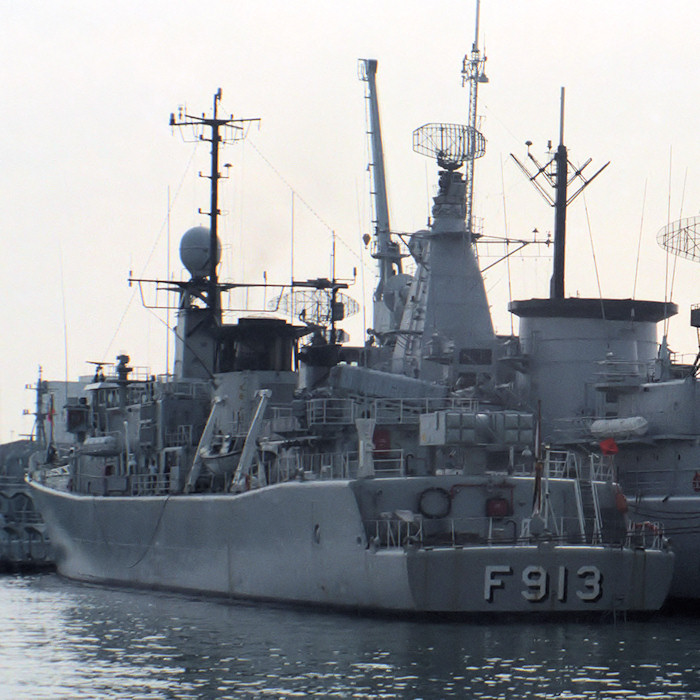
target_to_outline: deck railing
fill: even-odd
[[[589,454],[587,459],[582,455],[569,451],[563,451],[552,450],[547,452],[545,463],[546,475],[553,478],[576,478],[591,481],[613,481],[615,477],[614,462],[612,455]]]
[[[660,522],[643,521],[645,522],[629,522],[625,546],[634,548],[655,549],[661,549],[666,543],[663,526]]]
[[[187,446],[193,444],[193,437],[194,431],[192,425],[184,425],[182,424],[177,426],[177,430],[167,431],[165,435],[165,447],[171,447]]]
[[[277,468],[266,476],[267,484],[280,483],[295,478],[328,480],[337,479],[349,479],[358,477],[359,459],[359,452],[310,453],[306,452],[293,452],[280,458],[277,462]],[[374,476],[378,478],[405,475],[405,458],[403,450],[398,449],[375,452],[372,460],[373,464]]]
[[[478,402],[473,399],[468,399],[440,397],[441,398],[399,398],[395,399],[323,398],[309,400],[307,404],[307,419],[310,425],[351,425],[358,418],[374,418],[378,425],[418,424],[421,415],[442,410],[460,410],[474,412],[478,411]]]
[[[2,475],[0,478],[0,490],[21,488],[24,484],[24,476]]]
[[[587,540],[581,535],[579,520],[575,517],[559,518],[553,531],[545,533],[535,533],[531,528],[532,519],[528,518],[497,518],[482,516],[463,518],[445,518],[438,527],[435,521],[427,521],[418,514],[408,511],[394,511],[374,520],[366,521],[366,529],[370,546],[377,548],[391,548],[412,546],[431,547],[496,546],[510,544],[524,545],[544,541],[556,544],[584,544]],[[646,546],[659,546],[659,541],[651,539],[647,533],[648,540]],[[618,545],[622,542],[610,542]]]
[[[598,363],[600,370],[596,373],[597,381],[603,384],[624,386],[641,384],[652,380],[654,373],[654,361],[607,360]]]

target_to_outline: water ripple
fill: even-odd
[[[692,618],[658,618],[652,621],[611,624],[562,623],[474,624],[375,619],[251,605],[226,604],[192,598],[82,586],[50,576],[0,578],[0,699],[87,698],[161,700],[268,698],[476,698],[486,700],[521,697],[576,700],[673,700],[700,696],[700,678],[696,656],[700,643],[700,621]]]

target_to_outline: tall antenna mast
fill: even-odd
[[[462,68],[463,86],[468,83],[470,92],[469,99],[468,135],[469,145],[467,152],[465,177],[467,190],[466,195],[466,226],[470,241],[476,239],[473,215],[474,159],[478,157],[477,138],[477,101],[479,84],[489,82],[484,70],[486,59],[481,53],[478,47],[478,40],[480,16],[480,0],[476,1],[475,37],[470,54],[465,55]]]
[[[217,223],[220,212],[218,205],[218,183],[222,176],[219,171],[219,148],[221,144],[244,139],[250,122],[259,122],[259,118],[249,119],[236,119],[231,115],[225,118],[218,118],[218,108],[223,92],[220,87],[214,95],[212,116],[208,117],[204,114],[197,116],[189,115],[183,108],[179,111],[177,120],[171,113],[170,126],[192,126],[198,135],[198,140],[211,142],[211,164],[209,178],[211,182],[210,191],[210,212],[203,212],[200,208],[199,212],[208,214],[210,218],[210,237],[208,287],[206,303],[219,324],[221,319],[221,310],[220,291],[217,277],[218,251]],[[210,130],[209,137],[198,131],[205,126]],[[221,132],[227,127],[231,130],[228,136]]]
[[[553,269],[550,285],[550,299],[565,299],[565,262],[566,216],[567,208],[578,195],[608,166],[608,162],[589,178],[584,177],[583,171],[591,162],[590,157],[581,167],[574,166],[568,159],[568,152],[564,142],[564,120],[565,90],[562,86],[560,102],[559,144],[555,153],[545,164],[541,164],[530,151],[531,141],[525,141],[528,148],[527,156],[536,167],[536,172],[532,172],[511,153],[513,159],[543,197],[555,210]],[[568,195],[568,188],[576,179],[580,179],[581,184],[572,194]],[[554,191],[554,198],[540,180],[540,175]],[[548,147],[551,155],[551,140]],[[572,172],[569,178],[569,167]]]
[[[565,250],[566,228],[566,208],[568,177],[568,151],[564,144],[564,122],[565,100],[565,89],[562,85],[560,101],[560,122],[559,143],[554,158],[556,179],[555,184],[555,217],[553,263],[553,271],[550,283],[550,299],[563,299],[565,295],[564,281],[565,277]]]

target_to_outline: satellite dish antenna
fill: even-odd
[[[696,262],[700,262],[700,216],[684,218],[671,223],[661,229],[657,235],[657,240],[660,246],[676,256],[682,257]]]

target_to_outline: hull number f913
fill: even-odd
[[[558,566],[551,574],[542,566],[531,565],[524,568],[520,577],[522,585],[521,596],[529,602],[538,602],[546,600],[554,595],[559,602],[566,602],[569,592],[569,572],[566,566]],[[575,580],[570,585],[575,588],[575,595],[583,602],[596,602],[602,597],[602,574],[596,566],[586,565],[578,568],[575,573]],[[484,586],[484,599],[488,602],[493,602],[495,592],[500,589],[504,589],[514,584],[514,568],[508,565],[492,565],[485,567]]]

